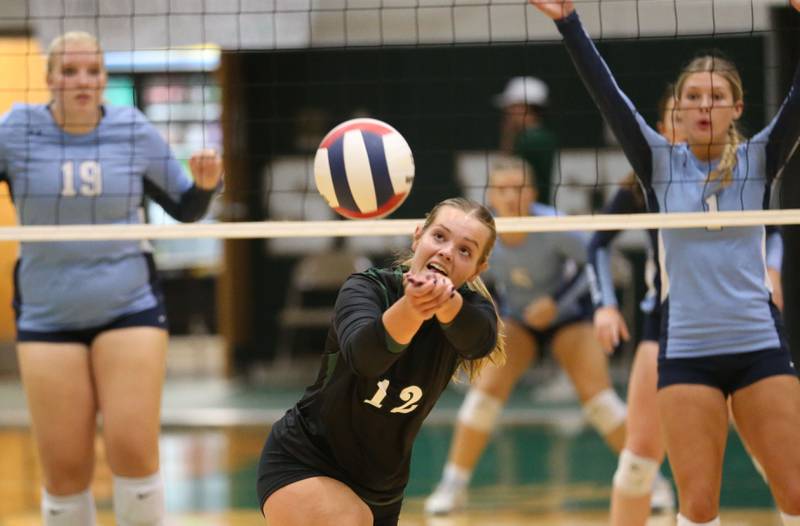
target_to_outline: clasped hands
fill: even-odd
[[[409,271],[403,275],[404,294],[412,310],[422,318],[427,320],[449,305],[459,294],[449,277],[435,272],[426,271],[414,273]]]

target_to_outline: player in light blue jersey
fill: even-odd
[[[588,283],[582,266],[586,263],[586,238],[574,232],[501,233],[487,271],[488,283],[493,284],[506,327],[507,359],[503,365],[489,365],[472,385],[461,407],[448,460],[442,480],[426,502],[426,511],[431,514],[447,514],[466,505],[467,486],[474,468],[487,444],[497,418],[517,382],[528,367],[547,347],[573,383],[588,420],[616,453],[620,451],[625,435],[625,405],[611,387],[607,358],[593,334]],[[553,207],[535,204],[537,195],[533,174],[520,158],[495,159],[490,173],[488,199],[497,216],[555,215]],[[570,266],[577,266],[572,276],[565,276]]]
[[[675,497],[671,485],[658,471],[664,456],[656,408],[656,391],[658,344],[660,332],[660,317],[657,231],[647,230],[649,244],[645,268],[646,294],[640,305],[643,315],[639,344],[636,348],[628,382],[627,399],[628,410],[625,442],[613,480],[610,513],[610,526],[644,526],[652,510],[660,512],[675,509]],[[598,231],[592,237],[589,247],[589,262],[587,266],[595,309],[594,326],[598,341],[607,353],[613,352],[621,342],[629,339],[629,331],[618,306],[613,284],[609,245],[620,231]],[[652,193],[645,194],[632,173],[625,178],[604,212],[625,214],[646,212],[648,208],[647,198],[652,198]],[[659,119],[656,129],[672,143],[681,142],[685,139],[674,109],[674,86],[669,85],[658,101]]]
[[[163,524],[164,494],[159,469],[158,443],[160,404],[167,344],[167,323],[152,260],[145,241],[23,242],[15,274],[15,298],[18,358],[43,472],[42,518],[45,526],[83,526],[95,524],[95,510],[91,492],[97,412],[102,413],[105,447],[113,478],[115,521],[122,526]],[[108,79],[97,40],[87,33],[73,32],[55,39],[48,52],[47,82],[53,98],[49,105],[17,105],[0,120],[0,175],[10,186],[20,225],[115,224],[140,224],[143,196],[151,196],[177,219],[194,222],[204,214],[221,177],[221,159],[214,151],[204,150],[190,158],[193,184],[155,128],[135,109],[103,105],[101,98]]]
[[[649,245],[645,267],[646,294],[640,305],[643,315],[643,322],[628,381],[628,413],[625,442],[613,480],[610,526],[644,526],[652,509],[658,511],[675,508],[671,487],[663,484],[664,479],[656,476],[665,453],[657,413],[657,364],[660,334],[660,280],[658,264],[658,234],[656,230],[647,230]],[[598,339],[606,352],[612,352],[620,342],[629,339],[629,331],[617,305],[610,263],[609,245],[620,231],[597,231],[590,242],[587,271],[591,273],[592,296],[595,307],[594,324]],[[648,208],[645,196],[632,173],[621,182],[620,188],[606,208],[605,213],[629,214],[646,212]],[[684,142],[685,138],[680,124],[680,118],[674,110],[674,85],[669,85],[658,102],[659,120],[656,127],[671,143]],[[777,228],[768,228],[767,249],[767,269],[773,289],[773,300],[780,309],[782,302],[780,270],[783,247],[781,235]]]
[[[662,322],[658,368],[658,408],[667,451],[679,491],[678,525],[717,524],[723,457],[728,428],[727,395],[740,433],[765,471],[785,525],[800,526],[800,451],[787,445],[800,441],[800,386],[786,346],[779,312],[772,301],[765,254],[766,234],[764,226],[659,230]],[[571,0],[528,0],[555,21],[579,73],[607,121],[613,129],[643,186],[654,194],[661,212],[684,212],[761,209],[768,203],[770,185],[800,138],[800,68],[795,75],[790,91],[777,115],[766,128],[747,140],[741,137],[735,125],[744,108],[741,80],[732,63],[715,56],[698,57],[683,70],[676,83],[677,108],[688,143],[673,145],[647,125],[618,86],[581,24]],[[800,0],[790,0],[794,8],[800,11]]]

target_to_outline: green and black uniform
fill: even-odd
[[[451,323],[444,325],[433,318],[424,322],[407,346],[399,345],[389,337],[383,325],[382,314],[403,295],[402,268],[374,269],[352,275],[341,288],[336,302],[333,324],[329,330],[319,374],[314,384],[307,388],[301,400],[274,425],[263,451],[258,471],[258,493],[262,507],[267,497],[283,486],[314,476],[328,476],[344,482],[372,508],[376,525],[396,525],[404,489],[408,481],[412,444],[425,418],[431,411],[461,361],[485,357],[494,349],[497,338],[497,316],[491,301],[464,286],[459,291],[463,298],[463,306]]]

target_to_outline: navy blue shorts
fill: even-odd
[[[690,358],[667,358],[659,357],[658,366],[658,389],[677,384],[701,384],[719,389],[726,397],[736,391],[767,377],[781,375],[797,375],[787,348],[781,347],[751,352]]]
[[[591,323],[593,318],[593,308],[590,298],[587,296],[578,301],[579,308],[576,313],[561,320],[556,324],[544,330],[539,330],[531,328],[524,320],[519,319],[515,319],[521,326],[526,328],[536,341],[539,347],[539,351],[543,352],[549,345],[554,336],[563,328],[570,325],[581,322],[587,322]]]
[[[262,511],[267,498],[280,489],[288,485],[308,478],[319,477],[330,477],[330,475],[301,462],[283,448],[278,440],[270,433],[261,453],[257,473],[257,494],[259,501],[259,507]],[[375,505],[365,502],[372,511],[374,519],[373,526],[397,526],[403,501],[401,497],[398,501],[385,505]]]
[[[122,316],[102,326],[75,330],[68,330],[44,332],[17,329],[17,342],[79,343],[89,346],[98,335],[109,330],[133,327],[154,327],[167,330],[168,326],[166,312],[163,302],[159,302],[155,307],[134,313]]]
[[[648,341],[659,342],[661,333],[661,318],[660,313],[652,312],[645,312],[643,315],[642,331],[640,341]]]

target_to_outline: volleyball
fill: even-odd
[[[410,147],[401,134],[391,126],[379,120],[367,118],[359,118],[344,122],[333,129],[324,137],[316,153],[314,165],[314,172],[317,189],[332,209],[344,217],[352,219],[375,219],[384,217],[395,211],[405,200],[409,194],[413,183],[415,167]]]

